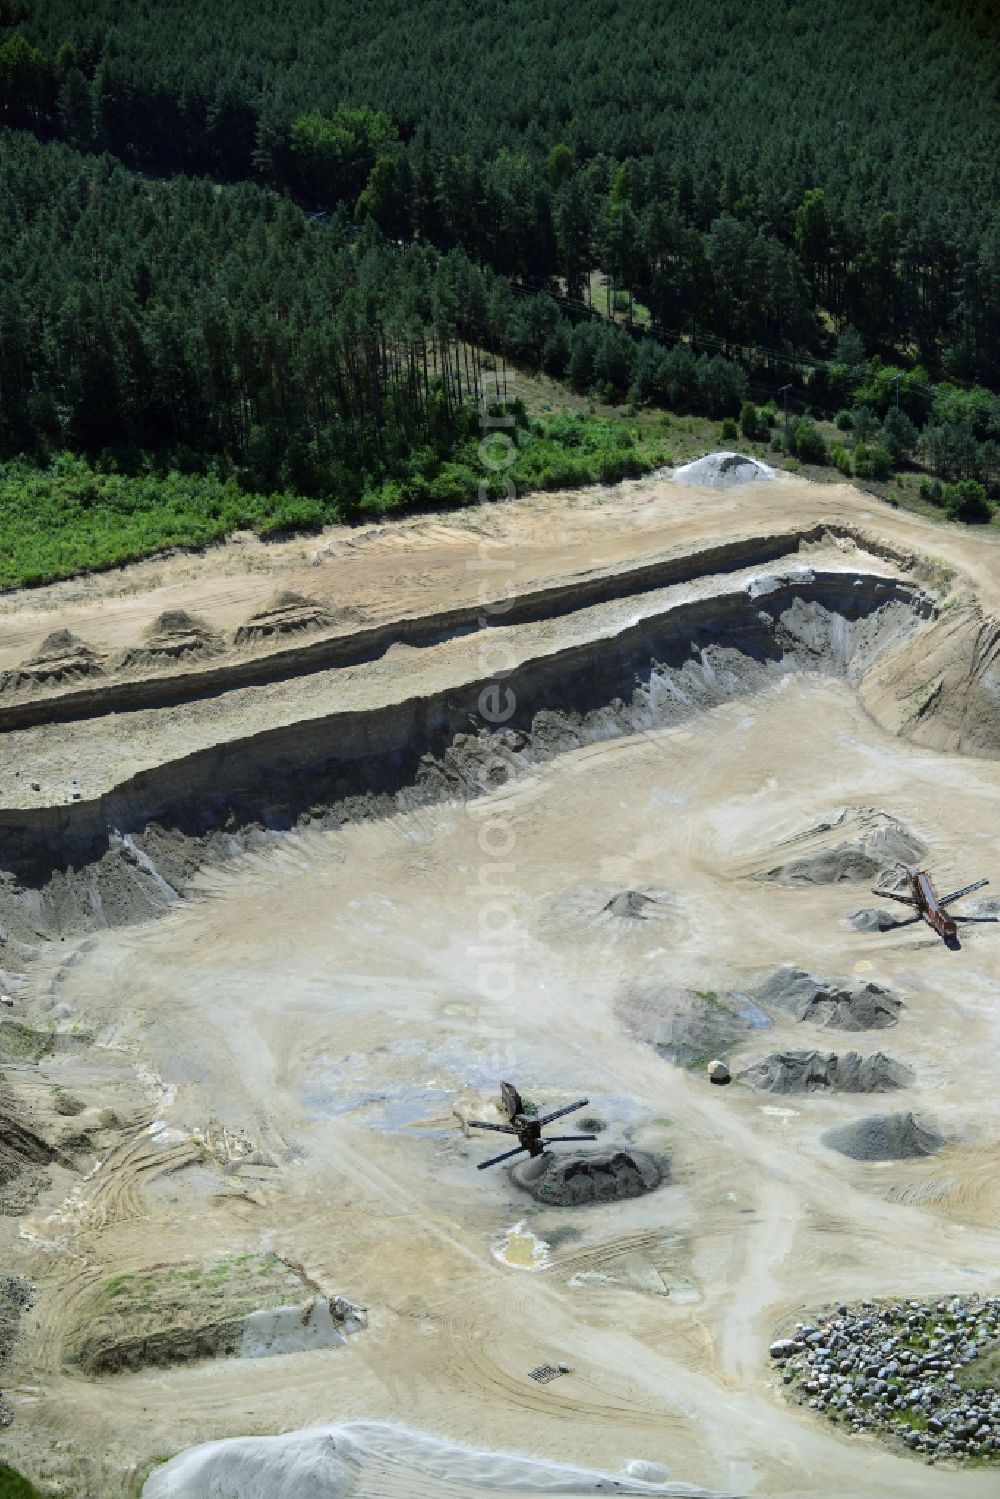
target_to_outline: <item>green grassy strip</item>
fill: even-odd
[[[245,492],[233,478],[176,473],[136,476],[93,470],[85,460],[64,454],[43,470],[18,461],[0,466],[0,589],[40,584],[86,572],[110,568],[172,547],[202,547],[240,529],[253,529],[263,536],[318,529],[324,525],[415,509],[447,509],[475,504],[485,479],[493,496],[505,493],[508,473],[518,492],[613,481],[641,474],[671,460],[662,441],[620,421],[581,416],[555,416],[518,429],[516,460],[501,474],[485,466],[475,441],[463,441],[447,459],[433,453],[415,458],[402,475],[369,483],[359,501]],[[488,453],[496,464],[504,462],[505,447],[495,439]]]
[[[5,1463],[0,1462],[0,1499],[41,1499],[40,1491],[33,1485]]]

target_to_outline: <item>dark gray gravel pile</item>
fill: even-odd
[[[791,1051],[770,1054],[736,1075],[755,1090],[787,1094],[820,1091],[867,1093],[890,1091],[907,1085],[913,1076],[908,1068],[881,1052],[866,1057],[856,1052],[837,1053],[813,1051]]]
[[[821,1137],[825,1145],[852,1159],[862,1161],[881,1161],[914,1159],[934,1154],[945,1142],[943,1137],[925,1122],[921,1122],[910,1112],[870,1116],[826,1131]]]
[[[835,979],[818,977],[803,970],[790,967],[777,970],[758,982],[750,992],[761,1006],[786,1010],[797,1020],[835,1029],[850,1030],[882,1029],[896,1024],[903,1006],[901,1000],[889,990],[872,981],[848,983]]]
[[[944,1458],[1000,1461],[1000,1376],[978,1388],[962,1389],[962,1371],[985,1354],[1000,1353],[1000,1298],[974,1298],[932,1302],[911,1301],[892,1304],[865,1302],[853,1309],[844,1305],[815,1324],[796,1324],[794,1335],[771,1344],[770,1355],[781,1368],[783,1380],[801,1402],[858,1432],[871,1432],[899,1440],[910,1450],[932,1463]]]

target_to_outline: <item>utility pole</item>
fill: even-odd
[[[778,391],[783,396],[784,408],[785,447],[787,452],[789,437],[788,402],[788,392],[792,387],[790,383],[785,385]]]
[[[898,374],[893,378],[895,385],[895,403],[897,411],[900,409],[900,381],[902,376]]]

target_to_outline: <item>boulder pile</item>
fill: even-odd
[[[793,1336],[773,1342],[769,1352],[800,1402],[855,1430],[891,1437],[928,1461],[974,1459],[1000,1462],[1000,1374],[973,1381],[962,1373],[983,1355],[1000,1352],[1000,1298],[972,1298],[928,1302],[912,1300],[888,1305],[867,1301],[852,1309],[844,1305],[815,1324],[796,1324]]]

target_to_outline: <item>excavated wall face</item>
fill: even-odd
[[[99,800],[40,810],[0,812],[0,931],[15,944],[147,918],[169,907],[203,864],[229,858],[303,822],[331,825],[383,815],[426,802],[471,797],[500,785],[526,767],[581,744],[670,725],[727,701],[759,692],[790,672],[817,671],[844,677],[854,685],[932,613],[927,597],[905,582],[849,572],[763,576],[744,589],[691,602],[643,619],[627,629],[525,661],[502,681],[517,703],[507,722],[493,730],[481,717],[479,697],[496,679],[468,681],[439,696],[417,697],[368,712],[340,714],[275,729],[144,771]]]

